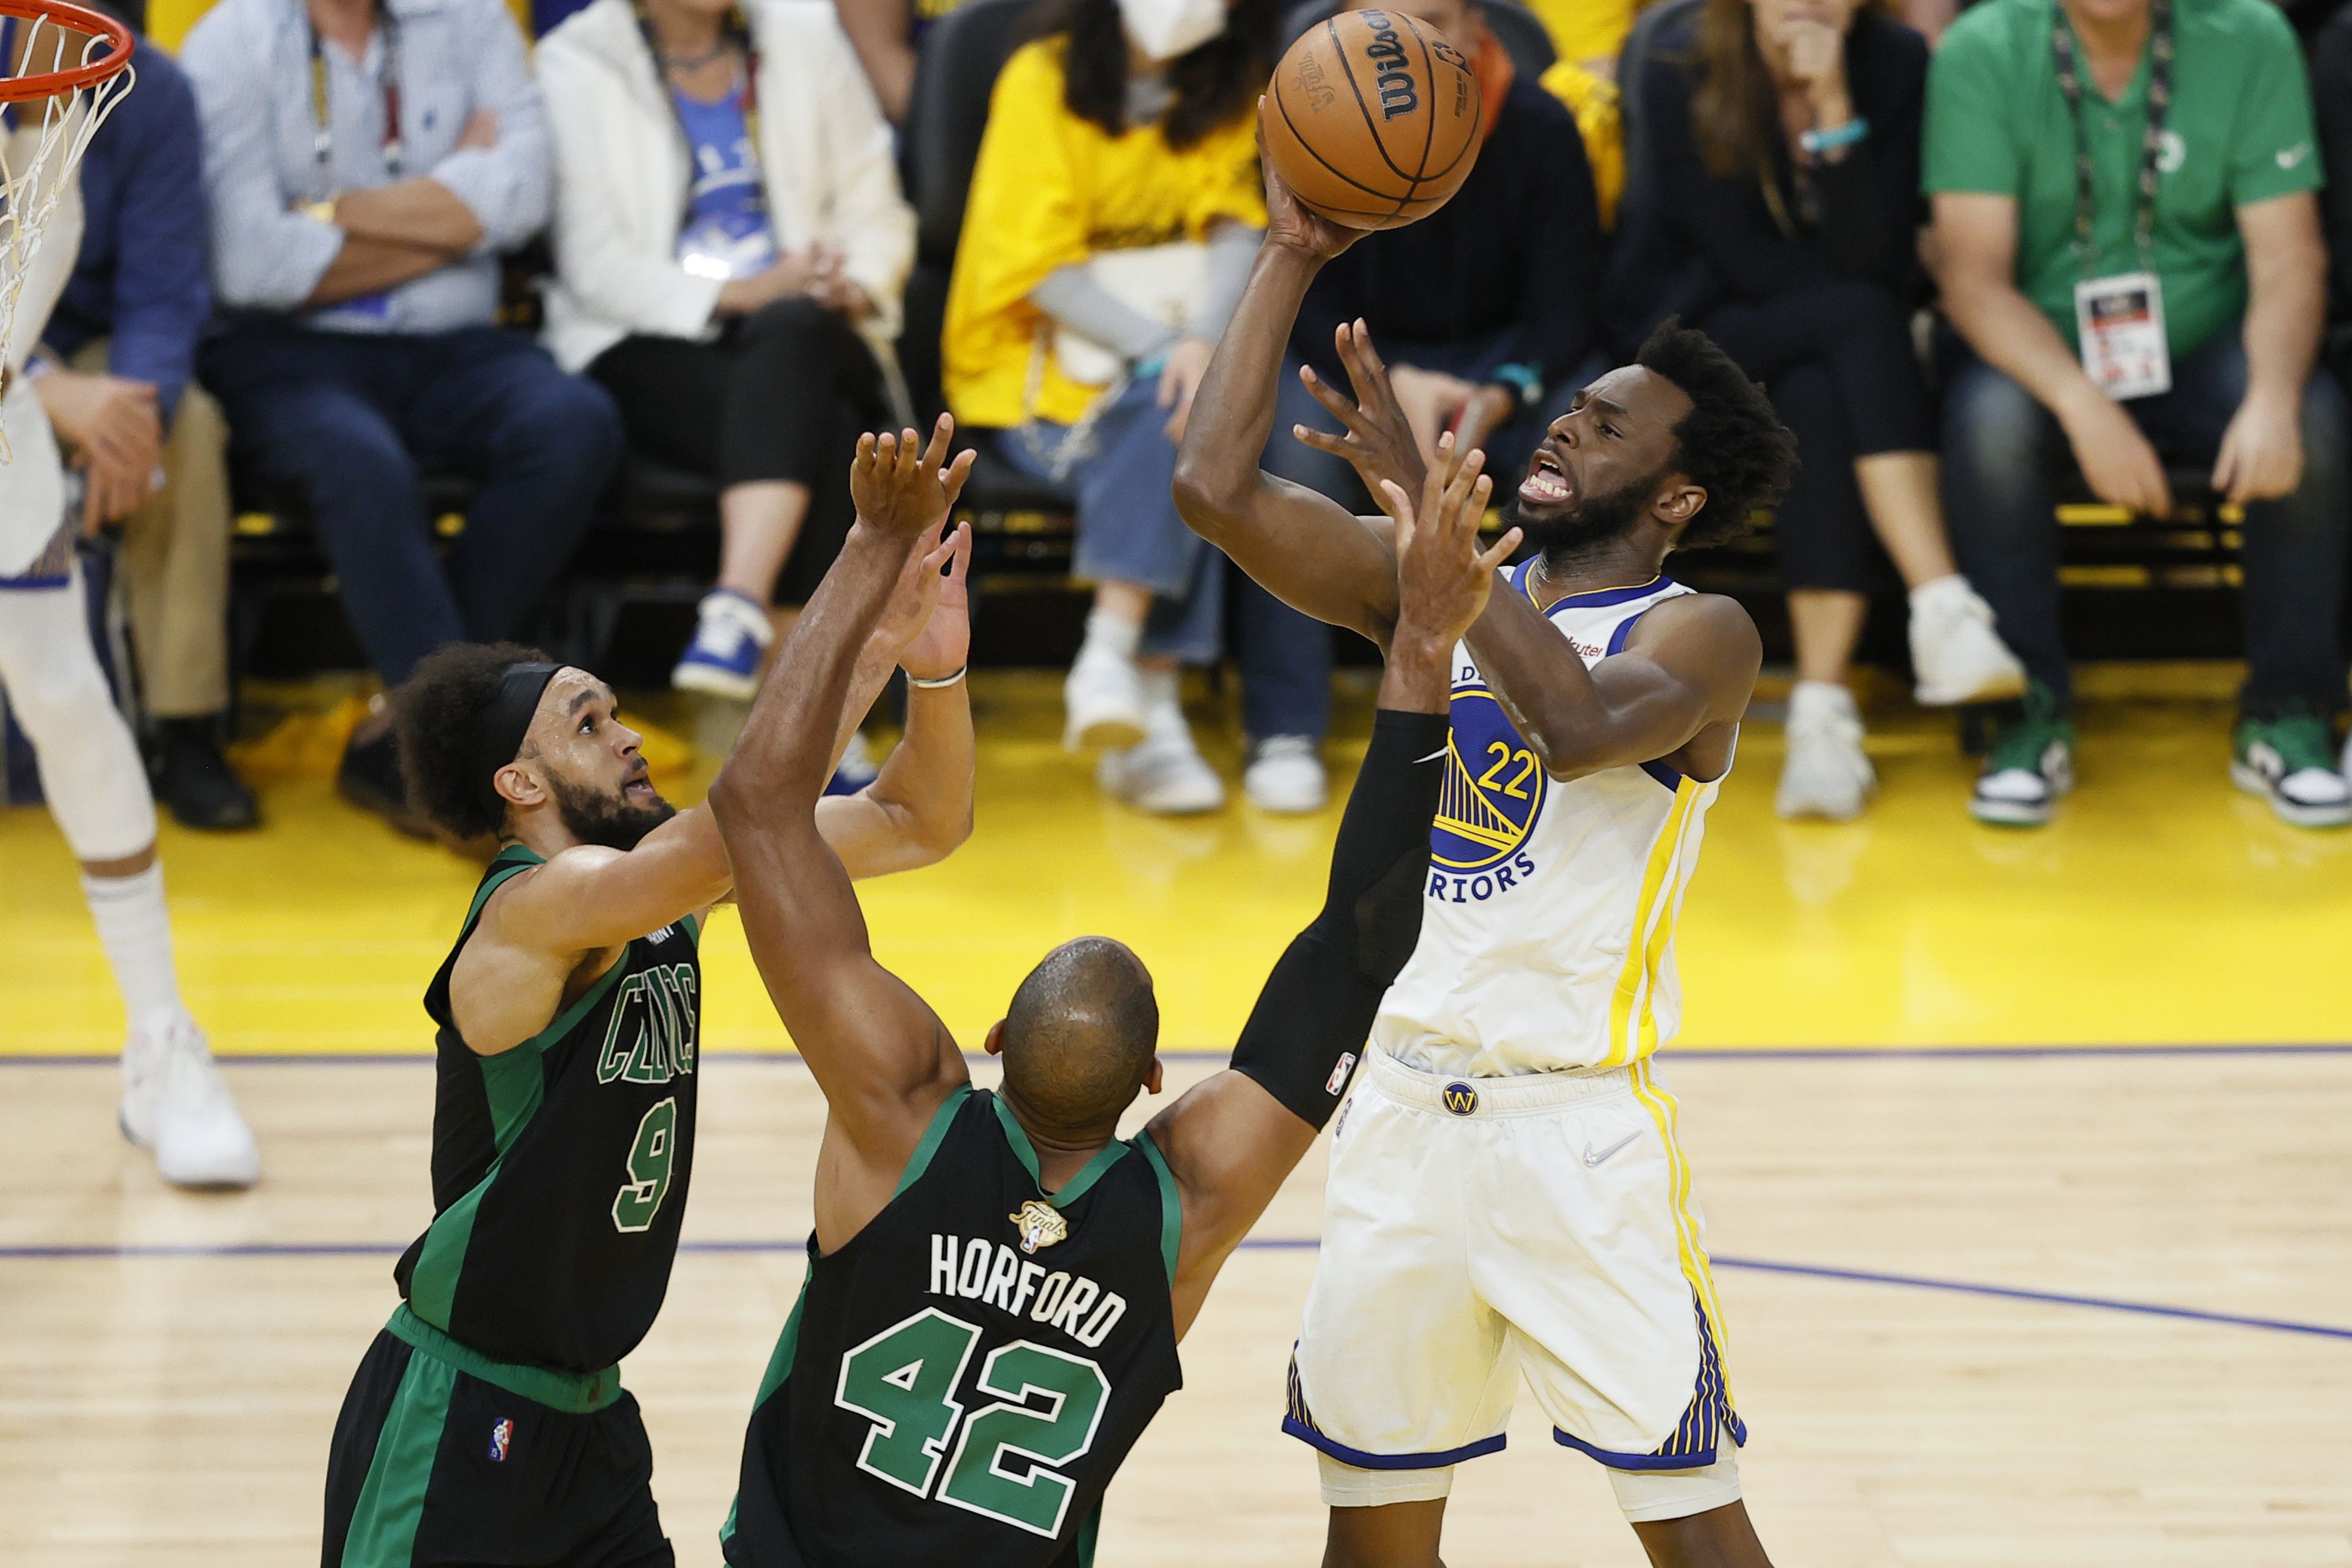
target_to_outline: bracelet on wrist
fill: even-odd
[[[960,667],[951,674],[938,678],[921,678],[909,674],[907,678],[909,686],[917,689],[930,690],[948,688],[961,684],[965,680],[969,668],[968,664]]]

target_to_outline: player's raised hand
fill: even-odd
[[[898,631],[897,663],[915,680],[944,680],[965,667],[969,656],[970,631],[967,576],[973,543],[971,524],[962,522],[942,538],[935,532],[925,535],[917,554],[910,556],[877,637]]]
[[[897,434],[867,433],[860,437],[851,472],[851,490],[859,520],[887,535],[909,540],[940,528],[950,512],[971,468],[975,455],[970,448],[949,460],[954,426],[951,415],[942,413],[935,424],[928,445],[922,445],[917,432],[908,427]]]
[[[1267,107],[1263,94],[1259,99],[1260,120],[1257,130],[1257,147],[1264,177],[1268,220],[1265,244],[1286,246],[1312,256],[1319,263],[1338,256],[1367,232],[1350,228],[1320,216],[1302,204],[1276,172],[1272,160],[1266,156],[1264,118]]]
[[[1397,396],[1390,372],[1373,348],[1368,327],[1361,319],[1343,324],[1335,332],[1335,345],[1356,393],[1353,401],[1328,384],[1308,366],[1300,368],[1301,382],[1322,407],[1340,422],[1343,433],[1335,435],[1297,423],[1292,433],[1302,444],[1342,457],[1354,466],[1377,503],[1388,509],[1385,486],[1393,484],[1410,497],[1422,492],[1428,467],[1410,421]]]
[[[1479,549],[1479,530],[1493,487],[1482,451],[1457,452],[1448,437],[1441,441],[1439,462],[1427,476],[1418,503],[1392,481],[1385,482],[1386,504],[1396,523],[1400,607],[1397,640],[1429,642],[1450,651],[1484,611],[1496,569],[1519,544],[1521,530],[1512,528],[1487,550]]]

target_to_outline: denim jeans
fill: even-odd
[[[1948,381],[1943,413],[1943,492],[1948,527],[1959,566],[1995,610],[2000,632],[2036,678],[2065,701],[2072,688],[2060,624],[2061,527],[2053,516],[2055,480],[2074,464],[2070,444],[2054,416],[2012,379],[1969,354]],[[2352,444],[2344,394],[2324,368],[2307,383],[2301,411],[2305,465],[2300,486],[2287,497],[2248,504],[2242,530],[2243,618],[2249,675],[2240,699],[2248,714],[2266,716],[2297,702],[2327,715],[2345,706],[2347,672],[2339,629],[2352,484],[2347,484],[2347,444]],[[2172,392],[2121,403],[2168,466],[2209,469],[2246,391],[2248,366],[2239,330],[2233,325],[2174,365]]]
[[[1100,412],[1067,476],[1076,495],[1077,536],[1073,571],[1082,579],[1135,583],[1155,595],[1139,649],[1147,655],[1167,655],[1198,666],[1220,658],[1231,591],[1230,618],[1243,691],[1245,729],[1253,738],[1300,735],[1321,738],[1329,722],[1330,629],[1280,602],[1239,571],[1186,526],[1172,499],[1176,448],[1164,432],[1169,412],[1157,404],[1157,379],[1144,376]],[[1005,460],[1032,476],[1045,476],[1068,432],[1062,426],[1041,421],[1023,429],[993,432],[994,449]]]
[[[320,543],[341,582],[344,610],[373,665],[388,685],[404,681],[417,660],[446,642],[510,637],[572,551],[619,460],[623,437],[612,398],[595,383],[564,373],[534,340],[491,326],[430,334],[367,336],[269,323],[239,325],[200,345],[198,371],[227,413],[233,451],[273,478],[296,486],[310,507]],[[446,579],[436,556],[419,471],[464,473],[479,480],[462,534],[449,549]]]

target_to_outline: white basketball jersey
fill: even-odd
[[[1720,783],[1691,780],[1659,762],[1611,769],[1565,783],[1549,779],[1486,685],[1465,644],[1457,646],[1452,687],[1449,771],[1434,825],[1423,930],[1415,954],[1384,998],[1372,1038],[1399,1061],[1437,1074],[1491,1076],[1619,1065],[1644,1058],[1676,1034],[1682,1009],[1673,939],[1676,918],[1699,852],[1705,817]],[[1621,651],[1637,618],[1659,601],[1694,591],[1662,576],[1644,586],[1570,595],[1548,616],[1590,666]],[[1516,591],[1526,592],[1525,565],[1507,578]]]

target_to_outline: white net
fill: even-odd
[[[0,344],[10,377],[19,372],[73,267],[79,242],[77,171],[94,134],[133,84],[134,73],[127,65],[94,82],[8,103],[0,114]],[[0,58],[17,80],[96,65],[115,45],[111,38],[63,26],[47,16],[10,16],[0,31]],[[70,200],[76,213],[72,243],[44,248],[60,208]],[[14,461],[4,420],[0,420],[0,465]],[[30,299],[33,308],[18,334],[20,309]]]

